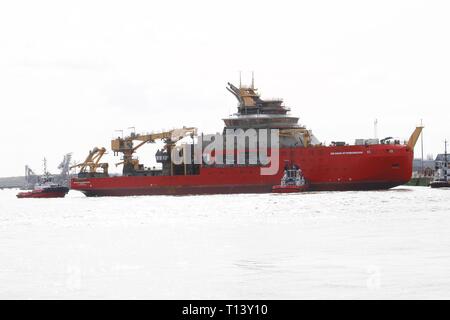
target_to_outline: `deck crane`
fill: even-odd
[[[409,150],[414,150],[414,148],[420,135],[421,134],[424,127],[421,124],[419,127],[418,125],[410,137],[406,145]]]
[[[174,145],[180,140],[188,136],[193,137],[197,134],[197,128],[191,127],[185,127],[177,129],[153,133],[141,134],[132,133],[126,137],[119,137],[111,141],[111,148],[115,155],[123,153],[122,161],[116,164],[117,165],[123,164],[123,172],[125,175],[134,173],[137,171],[144,171],[144,166],[140,164],[138,159],[134,159],[133,156],[137,149],[147,143],[153,143],[157,140],[162,140],[165,144],[164,148],[166,149],[169,155]],[[133,141],[139,141],[138,145],[134,145]]]
[[[312,140],[311,135],[311,131],[303,127],[299,128],[285,129],[280,129],[279,136],[282,137],[291,137],[296,139],[300,139],[300,140],[305,148],[311,145]]]
[[[70,169],[77,168],[81,168],[78,175],[79,177],[84,176],[108,176],[108,163],[100,163],[100,160],[106,152],[106,149],[102,147],[102,148],[95,147],[94,149],[90,151],[87,157],[84,162],[71,166]],[[98,167],[104,171],[102,172],[97,171]]]

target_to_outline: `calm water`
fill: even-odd
[[[16,190],[0,190],[0,298],[69,298],[232,299],[393,298],[450,298],[450,190],[433,190],[421,187],[400,187],[388,191],[366,192],[327,192],[290,195],[230,195],[174,197],[166,196],[110,198],[87,198],[73,190],[65,199],[15,199]]]

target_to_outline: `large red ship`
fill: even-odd
[[[116,155],[122,154],[123,176],[112,176],[108,174],[108,164],[98,162],[106,150],[97,148],[90,152],[84,163],[77,165],[80,169],[78,177],[71,180],[71,188],[82,192],[87,196],[169,195],[235,193],[270,193],[274,185],[279,185],[287,166],[295,165],[301,169],[309,191],[324,190],[364,190],[387,189],[409,182],[412,174],[413,150],[423,127],[417,127],[408,141],[403,143],[391,138],[381,139],[357,139],[353,145],[342,142],[333,142],[329,145],[321,144],[310,130],[298,123],[299,118],[290,115],[290,109],[284,106],[282,99],[263,100],[253,85],[236,87],[229,83],[227,89],[238,99],[238,109],[236,113],[224,119],[225,125],[222,136],[226,140],[226,133],[233,129],[258,134],[264,130],[276,131],[278,139],[276,147],[272,141],[268,147],[268,153],[272,155],[276,154],[279,166],[273,174],[262,174],[261,169],[269,166],[258,158],[247,161],[254,156],[249,145],[230,153],[225,150],[214,150],[204,157],[209,145],[201,146],[204,159],[216,158],[222,155],[227,159],[223,163],[186,161],[180,164],[173,161],[173,152],[182,138],[191,137],[193,143],[183,145],[185,151],[188,145],[192,150],[196,148],[195,137],[198,131],[194,128],[175,129],[170,131],[145,134],[132,134],[126,137],[119,137],[112,141],[111,148]],[[156,160],[161,166],[157,169],[145,168],[133,155],[140,146],[163,139],[165,147],[156,153]],[[237,161],[238,154],[243,154],[247,162],[243,164]]]

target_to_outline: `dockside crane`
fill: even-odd
[[[58,169],[62,170],[60,172],[61,177],[62,176],[66,176],[69,174],[70,166],[70,162],[72,158],[72,153],[69,153],[65,154],[63,159],[61,163],[59,164]]]
[[[39,175],[37,175],[27,164],[25,167],[25,182],[24,189],[33,189],[33,186],[37,183],[39,179]]]

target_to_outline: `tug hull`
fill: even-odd
[[[17,194],[17,198],[63,198],[68,193],[69,189],[70,188],[64,187],[59,187],[55,188],[52,188],[40,189],[27,192],[21,192]]]

